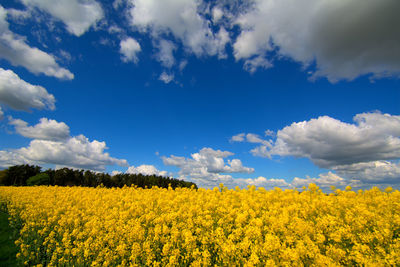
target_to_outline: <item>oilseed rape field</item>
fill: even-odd
[[[10,225],[20,232],[15,242],[19,249],[17,257],[21,265],[38,266],[343,266],[400,266],[400,192],[388,188],[384,191],[374,188],[362,191],[336,190],[329,194],[324,193],[313,183],[306,190],[266,190],[262,188],[228,189],[222,186],[213,190],[180,188],[174,190],[157,188],[145,189],[130,187],[108,189],[104,188],[64,187],[39,186],[35,187],[0,187],[0,208],[10,214]]]

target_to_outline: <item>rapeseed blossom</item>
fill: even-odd
[[[0,187],[0,207],[10,213],[10,224],[20,231],[16,245],[20,248],[17,257],[22,264],[41,266],[208,266],[322,266],[358,265],[375,266],[400,266],[400,192],[391,188],[384,191],[374,188],[370,190],[354,192],[349,188],[344,191],[334,188],[334,193],[325,194],[315,184],[311,184],[305,191],[275,189],[268,191],[262,188],[235,189],[229,190],[222,185],[214,190],[179,188],[175,190],[158,188],[146,189],[127,187],[114,189],[73,187]]]

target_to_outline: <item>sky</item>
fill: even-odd
[[[253,185],[268,188],[300,188],[314,182],[322,188],[337,187],[369,188],[373,186],[400,188],[400,26],[400,2],[396,0],[232,0],[122,0],[108,1],[86,0],[12,0],[0,2],[0,168],[21,164],[41,165],[43,169],[67,167],[111,173],[140,173],[167,176],[194,182],[200,187],[212,188],[222,183],[231,188]]]

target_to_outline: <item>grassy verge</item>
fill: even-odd
[[[12,235],[13,231],[9,225],[8,220],[8,214],[2,211],[0,211],[0,266],[18,266],[17,263],[16,258],[17,248],[14,243],[14,240]]]

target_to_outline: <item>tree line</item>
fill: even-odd
[[[77,170],[65,168],[55,170],[53,169],[48,169],[42,172],[42,168],[39,166],[24,164],[26,165],[16,165],[0,171],[0,185],[9,186],[55,185],[60,186],[81,186],[92,187],[103,186],[109,188],[113,187],[134,186],[145,188],[150,188],[156,186],[163,188],[168,188],[169,186],[173,188],[182,187],[193,187],[197,189],[197,185],[194,183],[172,178],[154,175],[132,174],[120,173],[122,174],[111,175],[107,173],[95,172],[87,170]]]

